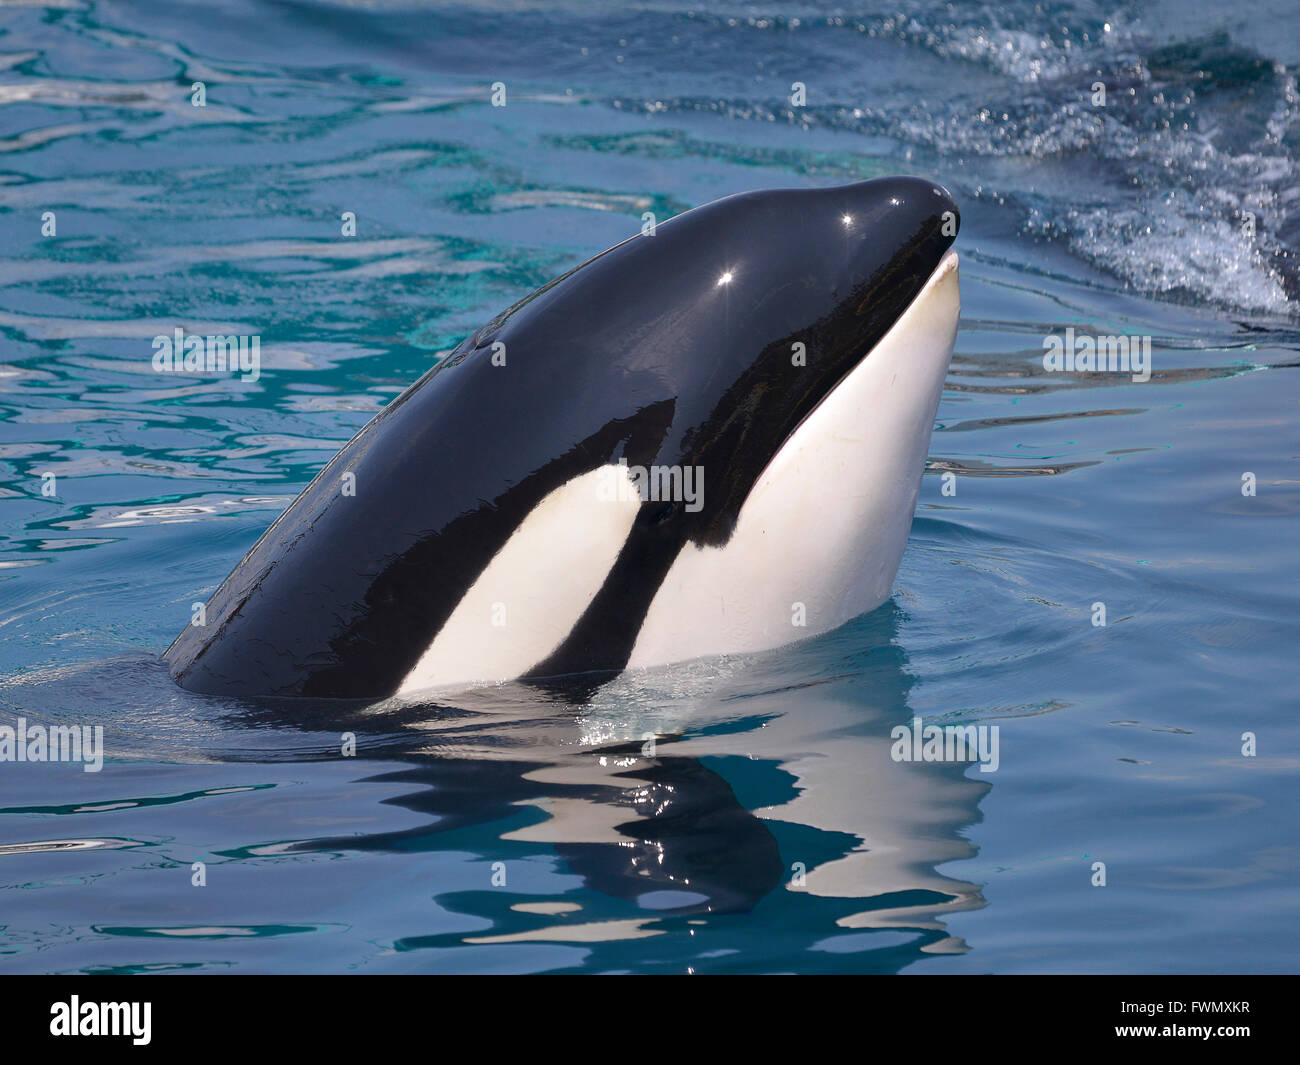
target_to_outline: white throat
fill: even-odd
[[[955,339],[960,306],[957,255],[950,251],[909,307],[873,349],[798,427],[767,467],[741,509],[734,534],[723,548],[685,546],[656,596],[634,648],[628,667],[644,667],[711,655],[764,650],[828,631],[881,604],[889,597],[909,533],[932,430]]]

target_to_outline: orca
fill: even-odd
[[[607,679],[625,670],[779,646],[836,628],[888,599],[906,543],[958,320],[957,207],[945,189],[918,177],[888,177],[831,188],[766,190],[728,196],[648,228],[535,291],[472,334],[361,429],[272,525],[210,598],[202,625],[188,625],[164,654],[173,678],[188,690],[221,695],[370,699],[512,680],[581,675]]]

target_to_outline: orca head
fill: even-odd
[[[641,288],[635,306],[665,308],[652,321],[654,372],[666,378],[672,418],[651,460],[660,469],[696,469],[700,500],[641,507],[608,579],[566,641],[532,672],[561,675],[603,658],[637,666],[650,666],[712,654],[765,649],[833,628],[886,600],[904,550],[959,315],[957,256],[950,250],[961,220],[948,191],[922,178],[875,179],[837,188],[760,191],[729,197],[671,219],[649,240],[637,237],[606,254],[627,253],[622,266]],[[628,302],[605,274],[588,276],[587,306],[608,308]],[[593,322],[578,332],[615,347]],[[641,368],[635,347],[623,365],[629,377]],[[620,324],[617,336],[636,336],[631,324]]]
[[[190,689],[227,694],[369,698],[479,682],[580,673],[606,676],[628,667],[779,645],[836,626],[886,599],[901,557],[956,327],[956,205],[943,189],[917,178],[884,178],[835,188],[747,192],[695,208],[621,243],[535,292],[476,332],[361,429],[258,542],[207,604],[205,628],[186,628],[166,653],[175,679]],[[354,496],[339,492],[343,475],[352,474]],[[806,616],[791,624],[795,602]]]
[[[724,544],[761,472],[773,461],[808,416],[864,362],[937,276],[956,266],[948,254],[960,224],[958,209],[946,190],[924,179],[903,177],[873,180],[835,188],[754,192],[727,198],[664,223],[655,239],[679,237],[694,250],[692,268],[678,273],[677,291],[666,298],[690,307],[689,328],[712,338],[713,344],[681,343],[668,328],[663,347],[687,355],[673,363],[677,439],[670,434],[663,451],[680,450],[680,462],[696,462],[707,471],[706,504],[690,538],[697,543]],[[928,407],[931,394],[883,396],[860,414],[866,420],[882,417],[882,406],[915,402]],[[943,327],[954,323],[951,307],[937,308],[929,293],[915,314]],[[676,248],[657,247],[657,254],[683,261]]]

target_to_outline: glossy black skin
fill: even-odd
[[[556,487],[607,463],[704,467],[703,509],[691,514],[682,504],[643,503],[627,541],[598,595],[561,647],[528,676],[617,672],[625,666],[651,600],[684,544],[724,545],[753,483],[794,429],[877,342],[916,296],[952,244],[958,210],[946,192],[921,178],[886,178],[832,189],[763,191],[732,196],[687,212],[607,251],[525,299],[478,331],[374,418],[325,468],[245,557],[208,603],[206,627],[187,627],[165,654],[175,679],[190,690],[225,694],[371,698],[394,693],[476,578],[534,507]],[[355,473],[356,497],[341,496],[342,473]],[[506,366],[492,365],[493,343],[506,344]],[[792,364],[793,343],[806,344],[806,366]]]

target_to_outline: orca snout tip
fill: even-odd
[[[931,184],[931,195],[937,199],[941,218],[950,217],[952,221],[951,231],[954,238],[960,229],[961,219],[961,213],[955,199],[946,187],[936,183]]]
[[[956,201],[947,187],[926,177],[914,176],[907,176],[897,179],[900,185],[917,205],[938,201],[941,208],[956,208]]]
[[[947,187],[930,179],[917,176],[901,176],[857,183],[843,188],[849,198],[844,210],[845,218],[855,215],[854,207],[865,209],[866,213],[882,220],[897,212],[900,218],[913,218],[934,229],[950,243],[956,236],[960,227],[961,215],[955,199]]]
[[[955,238],[959,230],[961,218],[960,211],[954,198],[948,189],[943,185],[925,178],[915,178],[911,179],[915,184],[915,205],[933,215],[938,221],[944,236]]]

